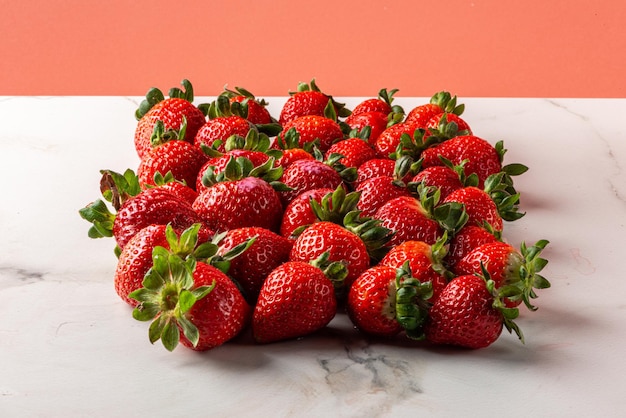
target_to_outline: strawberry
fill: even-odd
[[[313,159],[299,159],[287,166],[282,175],[280,181],[291,189],[281,192],[281,199],[285,207],[296,197],[303,192],[314,189],[325,188],[336,189],[339,185],[343,184],[343,180],[340,174],[331,166],[335,159],[324,162]]]
[[[354,112],[344,120],[345,124],[350,127],[350,129],[362,132],[365,128],[369,128],[367,142],[373,147],[375,147],[376,142],[380,135],[388,126],[388,116],[384,113],[373,111],[355,114]]]
[[[198,171],[195,181],[196,190],[199,192],[207,188],[209,186],[204,185],[203,182],[210,181],[211,176],[216,176],[223,173],[231,159],[244,158],[250,161],[254,167],[260,167],[267,163],[270,157],[269,155],[261,151],[237,149],[233,149],[222,154],[208,159]]]
[[[252,317],[252,327],[254,339],[259,343],[267,343],[306,336],[323,328],[333,319],[337,311],[337,302],[334,289],[336,284],[341,282],[346,273],[345,267],[340,263],[329,263],[324,254],[319,259],[311,262],[293,261],[285,262],[274,269],[267,277],[262,286]]]
[[[155,247],[161,246],[184,258],[190,255],[197,255],[206,252],[206,246],[213,232],[199,224],[194,224],[186,230],[179,236],[170,225],[150,225],[142,229],[131,238],[119,255],[114,278],[115,292],[127,303],[133,307],[137,305],[137,301],[127,296],[132,292],[142,287],[144,277],[152,266],[152,253]],[[204,254],[208,256],[213,254]]]
[[[155,185],[155,177],[159,172],[162,176],[170,172],[174,179],[184,183],[195,189],[196,185],[196,178],[200,169],[208,158],[204,153],[189,142],[178,140],[170,140],[154,148],[144,155],[140,162],[137,172],[140,184],[144,188],[148,185]]]
[[[474,173],[478,178],[478,187],[484,187],[484,182],[490,175],[498,173],[502,170],[502,158],[505,152],[500,141],[495,147],[485,140],[473,135],[463,135],[452,138],[422,152],[421,156],[423,160],[422,164],[422,168],[426,168],[432,166],[440,166],[445,164],[440,157],[443,157],[454,165],[458,165],[463,164],[465,176],[468,177]]]
[[[448,139],[461,135],[471,135],[472,133],[471,129],[468,123],[459,116],[453,113],[449,113],[445,112],[434,116],[426,123],[425,130],[425,137],[432,134],[442,136]]]
[[[387,254],[382,259],[379,264],[397,269],[401,269],[407,261],[411,272],[412,276],[422,283],[431,282],[432,294],[431,300],[436,300],[441,292],[447,284],[449,279],[453,277],[452,273],[445,268],[443,264],[443,260],[447,253],[446,246],[447,236],[443,235],[434,245],[430,245],[422,241],[413,240],[404,242],[391,248]]]
[[[380,220],[382,226],[394,231],[394,237],[389,241],[388,246],[392,247],[406,241],[412,240],[423,241],[429,244],[433,244],[443,235],[443,230],[439,223],[432,216],[419,200],[412,196],[405,195],[393,198],[384,203],[374,214],[372,218]]]
[[[380,264],[372,267],[364,271],[351,285],[347,298],[347,311],[351,320],[359,330],[368,334],[387,338],[395,336],[404,330],[410,338],[420,339],[428,305],[427,300],[431,297],[431,282],[421,283],[413,277],[407,262],[399,269]]]
[[[237,135],[245,137],[251,129],[257,129],[248,120],[238,115],[229,115],[227,116],[219,116],[209,119],[198,131],[194,139],[194,144],[199,148],[206,147],[215,149],[221,152],[225,152],[225,148],[224,143],[226,139],[233,135]]]
[[[265,228],[277,232],[279,228],[282,216],[282,204],[278,193],[273,186],[280,187],[275,181],[281,175],[281,170],[273,169],[273,158],[269,159],[263,166],[254,167],[251,161],[245,158],[231,158],[224,171],[216,175],[204,177],[203,183],[208,187],[200,192],[192,207],[208,226],[218,231],[224,231],[235,228],[255,226]]]
[[[254,238],[253,243],[241,254],[231,260],[228,274],[241,285],[244,295],[250,303],[255,303],[262,285],[267,275],[279,265],[288,260],[291,248],[291,241],[267,229],[258,227],[244,227],[232,229],[224,233],[222,238],[218,241],[218,254],[225,255],[234,248]]]
[[[138,121],[134,137],[134,142],[137,155],[141,158],[153,147],[173,137],[187,141],[192,142],[199,128],[205,123],[206,119],[201,110],[192,103],[194,98],[192,84],[187,80],[182,80],[185,91],[177,88],[171,88],[167,99],[158,88],[151,88],[146,95],[146,99],[141,102],[134,116]]]
[[[344,134],[338,122],[328,117],[317,115],[304,115],[291,120],[283,125],[283,132],[287,132],[293,128],[299,135],[299,142],[302,147],[309,143],[314,144],[324,153],[328,150],[333,143],[344,138]]]
[[[420,183],[427,187],[435,187],[439,189],[440,195],[440,199],[444,199],[453,191],[461,188],[465,185],[462,181],[458,173],[452,168],[443,164],[442,166],[432,166],[424,168],[412,177],[409,183],[409,187],[411,187],[410,183]]]
[[[457,231],[451,239],[450,238],[448,253],[445,260],[449,269],[458,274],[456,267],[457,263],[467,254],[475,248],[483,244],[502,240],[501,233],[495,231],[488,225],[483,226],[471,225],[465,225]]]
[[[455,266],[457,274],[462,275],[469,274],[484,275],[493,281],[496,289],[500,289],[504,305],[508,307],[514,307],[524,302],[527,307],[532,310],[536,309],[531,303],[531,299],[536,298],[535,288],[540,289],[547,288],[551,285],[544,277],[538,274],[548,262],[544,259],[538,256],[549,242],[545,240],[540,240],[535,245],[528,247],[523,243],[519,251],[509,243],[498,241],[488,242],[477,247],[467,253]]]
[[[357,168],[357,178],[355,182],[355,186],[363,182],[368,179],[375,177],[384,176],[393,177],[395,169],[395,160],[388,158],[374,158],[366,161]]]
[[[235,91],[227,89],[221,94],[229,98],[231,106],[235,103],[240,103],[242,108],[241,112],[247,120],[256,125],[273,123],[273,121],[270,113],[266,107],[268,103],[264,100],[259,100],[249,91],[240,87],[235,87]]]
[[[314,223],[305,229],[295,240],[290,255],[290,261],[301,261],[308,262],[316,259],[328,251],[330,261],[345,262],[348,271],[345,280],[345,286],[349,286],[362,272],[370,266],[370,254],[367,245],[359,235],[345,227],[332,222],[324,221]]]
[[[326,153],[325,158],[329,159],[332,154],[337,154],[342,155],[341,164],[347,167],[358,167],[368,160],[377,158],[377,151],[368,144],[367,139],[363,139],[358,137],[350,137],[333,143]]]
[[[488,193],[481,189],[473,186],[468,186],[454,191],[447,196],[442,203],[449,203],[454,202],[462,204],[468,217],[467,225],[472,225],[483,226],[485,223],[491,225],[494,231],[502,232],[503,228],[503,220],[499,213],[497,205]]]
[[[310,115],[324,116],[328,110],[329,106],[336,115],[342,117],[348,116],[350,112],[345,107],[345,105],[337,102],[330,96],[322,92],[313,79],[309,84],[303,83],[299,83],[296,92],[290,92],[290,96],[284,104],[279,115],[279,123],[284,126],[289,122],[301,116]]]
[[[377,97],[363,100],[352,109],[352,115],[370,112],[378,112],[386,115],[390,113],[394,110],[392,106],[393,98],[398,89],[392,89],[391,91],[387,91],[387,89],[383,88],[379,92]],[[397,107],[398,111],[402,108]]]
[[[281,155],[276,157],[276,166],[285,168],[295,161],[301,159],[307,159],[311,160],[315,159],[316,150],[313,143],[309,143],[302,145],[300,143],[300,134],[293,128],[286,131],[283,131],[277,135],[271,148],[280,151]],[[316,153],[320,153],[318,149]]]
[[[358,184],[356,189],[360,194],[360,198],[357,207],[365,216],[371,217],[375,215],[377,210],[388,201],[394,198],[402,196],[410,196],[410,193],[405,184],[391,176],[380,176],[368,179]]]
[[[421,128],[426,128],[428,122],[436,116],[445,112],[455,114],[460,116],[464,110],[464,105],[462,104],[457,105],[457,96],[452,97],[450,93],[445,91],[441,91],[433,95],[428,103],[419,105],[409,111],[405,120],[406,122],[415,124]]]
[[[430,309],[425,329],[426,340],[438,344],[445,344],[474,349],[487,347],[498,339],[506,322],[508,328],[520,330],[511,322],[517,315],[517,310],[505,310],[497,308],[496,300],[491,292],[484,278],[474,275],[463,275],[455,278],[450,282],[435,301]]]
[[[333,193],[333,189],[327,188],[310,189],[302,193],[295,197],[284,209],[282,219],[280,230],[280,235],[290,239],[295,239],[302,228],[307,226],[319,220],[312,208],[312,200],[321,203],[324,197]],[[337,188],[344,189],[341,185]]]
[[[380,157],[389,157],[395,153],[401,142],[401,136],[405,134],[412,138],[419,127],[415,124],[405,122],[401,122],[388,127],[380,134],[375,143],[375,147]]]
[[[134,318],[141,321],[152,321],[149,330],[149,339],[152,344],[160,339],[164,347],[169,351],[173,351],[179,343],[196,351],[205,351],[219,346],[237,336],[249,322],[251,309],[235,284],[227,275],[217,268],[203,262],[197,262],[193,256],[185,260],[161,247],[156,247],[153,252],[153,265],[143,282],[143,287],[131,293],[130,297],[139,302],[133,313]]]

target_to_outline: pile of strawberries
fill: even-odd
[[[134,143],[140,162],[136,170],[129,169],[122,173],[102,169],[101,198],[78,211],[92,225],[88,233],[91,238],[114,237],[118,262],[113,283],[120,298],[133,308],[133,318],[150,322],[149,338],[152,343],[160,340],[170,352],[180,343],[197,351],[216,348],[249,328],[258,344],[302,337],[326,327],[336,315],[348,315],[357,329],[368,335],[392,338],[400,334],[427,343],[479,348],[493,344],[504,328],[524,339],[515,321],[522,306],[532,311],[535,291],[551,285],[539,273],[548,261],[539,256],[548,241],[515,247],[503,240],[503,224],[523,217],[512,178],[528,170],[523,164],[503,164],[503,142],[493,144],[473,134],[468,123],[462,117],[464,106],[446,91],[434,94],[429,102],[406,110],[392,103],[395,90],[382,89],[375,98],[366,99],[350,110],[312,83],[301,83],[285,102],[279,115],[270,115],[264,102],[242,88],[226,89],[210,103],[195,105],[191,83],[184,79],[182,88],[172,88],[167,96],[153,87],[137,110]]]

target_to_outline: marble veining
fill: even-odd
[[[626,108],[626,99],[464,99],[466,121],[487,140],[506,140],[506,162],[522,162],[531,169],[517,180],[527,216],[505,226],[505,235],[511,243],[551,240],[545,254],[550,262],[544,271],[553,287],[540,293],[537,313],[524,312],[518,320],[527,340],[524,345],[506,333],[491,347],[479,351],[425,349],[410,342],[374,340],[357,333],[344,315],[339,315],[324,332],[302,340],[257,346],[244,336],[213,351],[201,354],[180,350],[170,353],[148,342],[146,324],[131,319],[130,310],[114,293],[112,280],[115,267],[112,242],[89,240],[87,223],[78,217],[78,209],[98,197],[99,169],[136,168],[138,161],[132,143],[138,97],[0,97],[0,175],[3,179],[0,212],[0,319],[0,417],[216,416],[337,417],[471,416],[479,409],[484,416],[617,416],[626,406],[622,388],[626,383],[626,363],[618,361],[626,348],[623,269],[621,265],[626,224],[626,129],[622,121]],[[399,97],[395,100],[408,109],[428,99]],[[267,98],[274,114],[285,98]],[[350,108],[361,98],[349,98],[344,101]],[[524,401],[523,409],[510,402],[512,398]]]

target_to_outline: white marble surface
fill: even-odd
[[[300,340],[268,345],[254,345],[245,336],[204,354],[179,348],[172,354],[148,342],[146,324],[133,320],[128,307],[114,293],[112,280],[115,263],[111,240],[91,240],[86,236],[88,225],[76,211],[98,196],[99,169],[137,168],[132,139],[135,122],[132,115],[139,99],[118,97],[0,97],[0,166],[2,198],[0,216],[0,417],[136,417],[148,415],[184,417],[311,416],[349,417],[434,416],[524,416],[553,417],[620,416],[625,406],[626,363],[622,357],[626,346],[626,283],[623,265],[626,216],[626,100],[574,100],[460,98],[466,105],[465,117],[477,135],[494,142],[503,139],[508,150],[506,162],[524,162],[531,170],[516,180],[527,216],[505,226],[505,237],[514,244],[546,238],[551,242],[544,254],[550,261],[544,272],[553,287],[540,293],[537,313],[524,312],[519,320],[527,340],[524,346],[507,332],[490,348],[475,351],[429,350],[403,342],[376,341],[357,334],[343,315],[336,318],[324,333]],[[407,109],[426,99],[397,98]],[[268,97],[274,113],[284,99]]]

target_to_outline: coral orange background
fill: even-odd
[[[624,72],[626,68],[626,4],[623,0],[601,1],[486,0],[460,1],[381,0],[374,2],[347,0],[165,1],[26,0],[10,1],[0,1],[0,95],[143,95],[152,85],[166,90],[186,78],[193,82],[197,95],[217,95],[224,85],[245,87],[259,96],[280,96],[295,88],[298,82],[315,78],[323,91],[339,96],[372,96],[382,87],[400,89],[399,96],[429,96],[442,88],[464,97],[624,97],[626,91]]]

